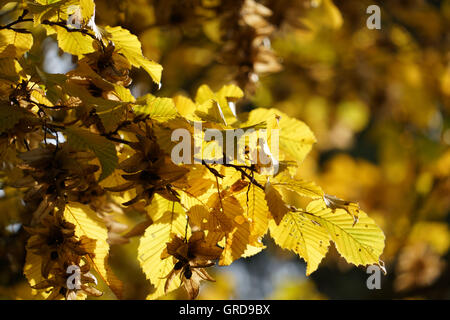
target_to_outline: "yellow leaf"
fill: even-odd
[[[129,61],[133,66],[137,67],[141,67],[150,75],[154,82],[159,84],[161,80],[162,66],[157,63],[153,61],[149,60],[143,56],[140,42],[136,36],[132,34],[127,30],[120,27],[111,27],[107,26],[106,31],[110,34],[109,38],[113,41],[115,46],[118,53],[122,53]]]
[[[221,192],[220,197],[217,191],[212,194],[208,200],[207,204],[208,208],[211,208],[210,215],[213,215],[217,220],[219,224],[222,231],[227,232],[232,231],[234,226],[239,223],[239,221],[243,222],[242,218],[246,220],[243,216],[244,211],[241,205],[237,199],[231,194],[226,192]]]
[[[296,253],[305,260],[307,264],[306,275],[309,275],[317,269],[321,261],[328,251],[330,237],[327,232],[327,230],[307,218],[298,212],[288,212],[285,215],[280,224],[278,225],[272,220],[270,221],[269,226],[270,234],[276,244],[282,248],[290,250]]]
[[[265,199],[267,203],[269,210],[277,225],[281,222],[284,216],[289,210],[287,206],[283,200],[281,194],[273,187],[269,181],[265,184]]]
[[[146,209],[149,216],[152,220],[153,221],[157,221],[161,219],[167,212],[171,212],[172,208],[177,209],[179,209],[179,204],[175,204],[174,202],[167,199],[157,194],[155,194],[150,205]]]
[[[120,299],[122,294],[122,288],[123,286],[120,280],[114,275],[107,262],[109,251],[109,245],[107,241],[108,237],[108,231],[104,223],[90,207],[76,203],[67,203],[63,218],[75,225],[75,233],[78,238],[85,237],[95,240],[95,247],[91,248],[87,248],[87,250],[91,249],[90,254],[91,261],[95,270],[100,276],[103,281],[109,286],[116,296]]]
[[[98,183],[104,188],[110,188],[119,186],[129,182],[123,178],[122,175],[127,174],[123,170],[115,169],[111,175],[104,179]],[[115,202],[120,203],[124,203],[129,201],[136,196],[136,190],[131,188],[130,190],[119,192],[111,192],[111,197]],[[121,160],[125,159],[123,156]]]
[[[166,277],[174,267],[174,263],[172,258],[161,259],[161,255],[166,248],[166,244],[171,240],[171,234],[175,234],[184,237],[186,228],[187,221],[185,213],[179,203],[172,203],[174,209],[166,210],[162,216],[146,229],[145,233],[140,240],[138,251],[138,259],[147,279],[154,285],[155,291],[148,295],[147,299],[157,299],[165,294],[165,289]],[[177,289],[181,283],[180,277],[175,277],[171,282],[167,289],[167,293]]]
[[[69,15],[74,14],[75,8],[79,8],[78,7],[80,0],[66,0],[62,1],[54,0],[36,0],[27,2],[27,8],[33,15],[34,26],[41,25],[41,21],[48,20],[54,21],[58,19],[61,21],[67,21]]]
[[[48,106],[53,106],[53,104],[45,95],[40,92],[36,90],[33,90],[31,93],[31,99],[36,102],[44,104]]]
[[[238,99],[243,97],[244,95],[243,91],[237,86],[232,84],[230,85],[225,85],[221,88],[217,94],[217,96],[221,99]]]
[[[57,33],[57,39],[59,47],[64,51],[74,55],[78,56],[89,53],[96,51],[93,45],[93,39],[85,35],[80,32],[68,32],[65,28],[56,26],[54,28]]]
[[[180,198],[181,203],[188,214],[191,224],[201,228],[201,229],[211,231],[220,231],[221,229],[220,220],[215,218],[214,214],[210,214],[209,209],[207,205],[207,199],[214,191],[211,189],[207,196],[198,196],[193,193],[189,189],[182,192],[181,191]]]
[[[234,261],[242,257],[247,257],[255,254],[261,251],[264,247],[260,240],[263,234],[267,230],[267,226],[264,226],[264,221],[260,221],[258,225],[255,225],[252,220],[244,215],[243,202],[238,200],[233,194],[224,191],[220,193],[222,198],[220,202],[217,192],[210,197],[209,205],[216,208],[223,208],[222,212],[213,210],[217,215],[217,219],[222,222],[221,230],[225,232],[225,245],[219,263],[221,265],[229,265]],[[229,224],[225,225],[222,221],[226,217]],[[254,233],[253,232],[257,227],[261,228]],[[266,210],[263,206],[260,210]],[[251,210],[255,205],[253,202]],[[259,208],[255,208],[257,211]]]
[[[324,19],[322,20],[327,21],[327,24],[331,27],[335,29],[337,29],[341,27],[343,23],[343,19],[341,14],[339,10],[334,4],[331,0],[323,0],[323,4],[322,4],[324,15],[329,19]]]
[[[333,210],[327,207],[323,200],[314,200],[307,205],[306,212],[308,218],[317,222],[326,229],[340,254],[350,263],[357,265],[363,265],[378,264],[384,248],[384,243],[385,237],[381,229],[377,226],[373,220],[369,218],[365,212],[359,211],[359,220],[355,225],[353,219],[344,209],[337,209]]]
[[[247,247],[243,254],[242,253],[241,258],[247,258],[253,256],[257,254],[266,248],[262,243],[258,243],[257,245],[247,245]]]
[[[114,92],[113,92],[121,101],[126,102],[135,102],[135,98],[134,97],[131,93],[130,89],[124,87],[120,85],[116,85],[115,83],[114,88]]]
[[[170,119],[174,119],[178,114],[177,110],[174,103],[172,99],[168,98],[164,98],[156,97],[150,94],[149,94],[139,99],[133,109],[139,114],[149,115],[151,120],[152,119],[159,121],[166,121]]]
[[[20,33],[12,30],[4,29],[0,31],[0,58],[9,57],[14,58],[18,58],[22,56],[26,52],[32,48],[33,42],[33,38],[31,34],[27,33]]]
[[[243,222],[245,223],[237,224],[233,231],[227,234],[225,246],[219,261],[219,265],[226,266],[224,265],[229,265],[234,261],[242,257],[246,252],[248,253],[247,249],[249,245],[251,240],[250,238],[251,234],[250,229],[250,223],[247,221]]]
[[[315,8],[308,10],[306,17],[300,19],[301,23],[303,24],[313,31],[317,31],[320,27],[324,27],[332,29],[339,29],[343,23],[343,19],[341,14],[338,8],[334,4],[332,0],[321,0],[319,5]]]
[[[316,141],[315,136],[307,125],[301,121],[290,117],[287,115],[275,109],[269,109],[259,108],[250,112],[247,123],[243,124],[249,126],[258,124],[262,122],[276,118],[278,119],[279,137],[279,145],[280,149],[290,155],[294,159],[301,163],[309,152]]]
[[[221,107],[218,103],[217,101],[210,99],[212,100],[207,100],[200,104],[198,104],[195,113],[195,115],[199,117],[201,120],[209,122],[217,123],[226,126],[228,125]]]
[[[243,209],[239,201],[233,195],[226,191],[222,191],[220,198],[217,190],[216,183],[206,179],[199,179],[198,184],[182,191],[180,199],[183,206],[189,214],[190,222],[199,227],[205,230],[216,232],[232,232],[234,225],[238,222],[240,218],[245,219],[243,215]]]
[[[11,81],[16,82],[20,79],[20,76],[24,76],[23,70],[19,63],[16,59],[12,58],[1,58],[0,61],[0,77],[7,80]]]
[[[93,0],[80,0],[80,5],[82,16],[82,18],[85,23],[89,21],[94,14],[95,10],[95,4]]]
[[[173,97],[173,100],[176,108],[180,114],[190,120],[196,120],[192,118],[192,117],[196,109],[196,105],[190,98],[180,95]]]
[[[217,123],[222,123],[226,125],[232,124],[237,121],[235,109],[230,106],[229,101],[237,100],[243,96],[242,90],[238,87],[234,85],[228,85],[223,87],[215,94],[207,85],[203,85],[198,88],[195,99],[197,104],[203,106],[197,109],[201,114],[205,113]],[[211,103],[212,101],[216,103]]]
[[[224,111],[226,119],[230,124],[236,120],[236,110],[234,102],[244,96],[243,92],[238,86],[230,84],[232,85],[226,85],[221,88],[216,94],[217,95],[219,104],[228,107]],[[231,115],[230,113],[231,110]]]
[[[31,287],[45,280],[43,277],[41,272],[42,260],[41,256],[37,255],[33,253],[29,250],[27,250],[24,268],[23,270],[24,274],[28,281]],[[40,299],[44,299],[50,295],[50,293],[46,293],[45,291],[41,290],[32,289],[32,293],[36,298]]]
[[[259,188],[251,184],[249,191],[247,186],[236,196],[239,201],[244,209],[246,216],[249,220],[252,240],[255,241],[262,238],[266,233],[268,229],[269,218],[270,214],[265,198],[265,192]]]
[[[280,175],[276,177],[274,182],[272,182],[272,185],[290,190],[295,192],[301,196],[307,197],[315,199],[319,199],[323,197],[324,193],[320,186],[317,185],[313,182],[308,181],[304,180],[295,180],[286,175],[280,176]]]

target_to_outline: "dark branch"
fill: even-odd
[[[117,138],[107,134],[102,134],[102,136],[103,136],[107,139],[114,142],[121,143],[131,146],[133,145],[133,143],[129,141],[124,140],[120,138]]]
[[[95,35],[91,34],[88,30],[84,29],[80,29],[70,28],[69,26],[62,22],[57,22],[46,20],[45,20],[41,22],[43,24],[51,26],[56,26],[64,28],[66,31],[71,32],[79,32],[85,35],[90,37],[94,40],[99,41],[96,37]]]
[[[265,189],[263,185],[256,181],[254,177],[253,177],[249,174],[240,166],[234,165],[235,164],[224,163],[223,166],[227,167],[231,167],[238,171],[244,176],[254,185],[258,187],[264,191]]]
[[[237,171],[238,171],[249,180],[252,184],[261,189],[264,191],[265,190],[264,186],[259,183],[259,182],[255,180],[255,178],[244,170],[245,169],[250,170],[253,172],[255,171],[254,167],[242,165],[237,165],[229,163],[228,164],[225,160],[223,163],[217,163],[224,166],[233,168]],[[203,166],[204,165],[214,176],[218,177],[223,178],[224,176],[220,174],[217,170],[209,166],[207,162],[205,160],[201,160]]]
[[[217,170],[211,167],[203,160],[202,161],[202,165],[204,165],[217,179],[217,177],[224,178],[224,175],[220,174]]]
[[[13,28],[14,25],[24,22],[32,22],[33,20],[32,18],[24,19],[24,17],[28,12],[28,10],[24,10],[22,14],[14,21],[6,25],[2,26],[0,26],[0,30],[7,29],[12,30],[19,33],[32,33],[29,30],[21,28]]]

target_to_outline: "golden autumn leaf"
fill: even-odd
[[[26,51],[30,50],[33,44],[33,38],[31,34],[27,33],[22,33],[11,30],[4,29],[6,30],[0,30],[0,58],[10,57],[13,58],[18,58],[22,56]]]
[[[256,241],[252,239],[251,230],[251,225],[248,220],[244,220],[243,222],[236,224],[232,231],[228,233],[225,239],[225,244],[224,249],[219,261],[219,265],[225,266],[228,265],[242,257],[248,257],[258,253],[266,247],[262,243],[257,240]]]
[[[122,53],[130,62],[133,66],[138,67],[142,67],[151,77],[154,82],[159,84],[161,80],[162,66],[155,62],[150,60],[143,56],[141,46],[141,44],[136,36],[131,34],[129,31],[120,27],[106,27],[105,29],[109,34],[108,38],[114,43],[117,52]]]
[[[89,21],[94,14],[95,12],[95,4],[93,0],[80,0],[80,6],[82,17],[85,22]]]
[[[0,270],[2,275],[1,296],[44,299],[129,298],[165,299],[198,297],[204,280],[214,282],[215,270],[208,269],[218,264],[219,280],[223,268],[267,250],[269,256],[274,246],[290,251],[305,261],[308,276],[319,268],[332,242],[343,259],[357,266],[377,265],[383,268],[382,255],[391,264],[404,244],[412,244],[434,258],[433,276],[421,279],[439,279],[442,258],[449,246],[444,222],[448,190],[449,136],[446,102],[449,67],[442,51],[428,48],[424,57],[418,49],[424,43],[437,43],[444,38],[446,7],[421,3],[424,13],[414,12],[415,21],[432,21],[428,27],[408,21],[407,13],[398,20],[397,6],[386,2],[385,29],[382,33],[362,29],[352,30],[353,24],[344,23],[344,17],[359,17],[353,7],[327,0],[290,2],[249,0],[241,1],[182,1],[37,0],[16,2],[0,1],[0,210]],[[407,262],[400,278],[414,279],[422,271]],[[23,272],[28,290],[18,294],[10,292]],[[70,286],[68,268],[78,267],[77,289]],[[385,235],[377,223],[394,235],[385,253]],[[249,263],[267,262],[265,253]],[[366,164],[349,166],[357,156]],[[423,218],[436,220],[436,225],[423,224]],[[391,48],[379,55],[378,44]],[[380,70],[389,77],[377,81]],[[305,161],[318,139],[317,149]],[[353,57],[365,63],[351,64]],[[361,208],[374,213],[371,219]],[[406,215],[414,210],[414,221]],[[411,125],[406,131],[399,123]]]
[[[144,114],[150,116],[151,119],[155,119],[159,121],[166,121],[175,118],[178,114],[174,104],[173,100],[169,98],[161,98],[153,96],[149,94],[141,98],[134,107],[137,114]]]
[[[141,267],[147,277],[156,289],[148,295],[147,299],[156,299],[169,292],[174,290],[180,286],[181,280],[178,278],[173,279],[168,288],[165,288],[166,276],[170,273],[174,266],[173,260],[169,258],[163,259],[162,255],[166,247],[167,242],[169,242],[173,233],[184,238],[187,223],[186,216],[183,210],[179,204],[172,202],[170,207],[159,205],[156,211],[151,213],[151,216],[158,217],[146,230],[140,241],[138,252],[138,259],[141,263]]]
[[[308,204],[306,210],[308,218],[319,223],[322,227],[326,229],[332,240],[335,244],[338,251],[348,262],[357,265],[368,265],[380,263],[380,255],[383,253],[385,236],[383,232],[372,219],[368,217],[366,213],[360,210],[358,222],[355,225],[353,219],[345,210],[341,209],[332,210],[327,207],[323,200],[314,200]]]
[[[95,271],[99,274],[101,278],[110,288],[118,298],[121,298],[123,283],[115,276],[108,263],[109,249],[109,245],[107,241],[108,237],[108,231],[104,225],[104,223],[90,207],[76,203],[69,203],[66,207],[64,214],[65,219],[75,225],[75,233],[79,238],[84,237],[94,240],[86,249],[92,254],[91,258]]]
[[[273,187],[271,183],[268,180],[265,186],[265,199],[267,202],[268,207],[271,214],[277,225],[281,222],[284,216],[289,210],[287,206],[283,200],[281,195],[277,189]]]
[[[30,251],[27,251],[27,255],[26,255],[24,268],[23,272],[30,285],[30,286],[34,286],[44,280],[43,276],[41,271],[42,259],[39,255],[34,254]],[[49,294],[42,291],[37,291],[36,289],[32,289],[32,294],[38,298],[46,298]]]
[[[297,193],[298,195],[314,199],[318,199],[323,197],[324,193],[321,188],[321,187],[312,182],[304,180],[294,179],[291,178],[286,175],[278,175],[272,183],[273,186],[293,191]]]
[[[296,212],[288,212],[283,218],[280,224],[278,225],[272,220],[270,221],[269,226],[270,234],[276,244],[282,248],[290,250],[296,253],[305,260],[307,264],[306,275],[309,275],[317,269],[321,261],[327,253],[330,240],[330,237],[326,229],[321,226],[300,213]]]
[[[267,233],[269,224],[270,212],[265,199],[265,192],[259,188],[253,185],[249,185],[251,186],[246,187],[236,196],[244,210],[245,214],[250,224],[251,240],[256,241],[261,238]]]
[[[95,51],[93,44],[94,40],[90,37],[83,34],[79,32],[70,32],[65,29],[61,27],[55,26],[54,28],[57,34],[57,39],[59,47],[64,51],[74,55],[78,56],[90,53]]]
[[[249,112],[248,119],[245,125],[253,125],[269,119],[277,118],[279,131],[279,145],[281,150],[300,163],[302,162],[311,149],[313,144],[316,143],[316,138],[308,126],[304,122],[290,117],[286,114],[276,109],[267,109],[259,108]]]

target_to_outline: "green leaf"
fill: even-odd
[[[96,155],[100,162],[102,167],[102,171],[99,180],[102,180],[110,175],[114,171],[118,164],[118,159],[114,143],[99,135],[84,129],[72,127],[64,128],[64,131],[67,135],[68,144],[77,149],[89,149]]]

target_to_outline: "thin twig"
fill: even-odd
[[[264,191],[265,189],[263,185],[262,185],[257,181],[249,174],[243,169],[239,166],[227,163],[224,163],[223,166],[227,167],[231,167],[238,171],[248,179],[249,179],[250,182]],[[253,170],[252,171],[253,173]]]
[[[63,22],[58,22],[60,21],[55,22],[53,21],[45,20],[41,22],[43,23],[41,24],[52,26],[56,26],[64,28],[66,31],[71,32],[79,32],[90,37],[94,40],[99,41],[96,37],[96,36],[92,34],[86,29],[79,29],[71,28]]]
[[[216,184],[218,193],[219,201],[221,207],[221,211],[223,215],[224,214],[224,210],[222,200],[222,196],[220,190],[219,182],[218,180],[218,176],[215,176],[216,180]]]
[[[128,141],[120,138],[116,138],[106,134],[101,135],[103,136],[107,139],[111,141],[118,142],[116,143],[121,143],[131,146],[133,145],[133,142]]]

